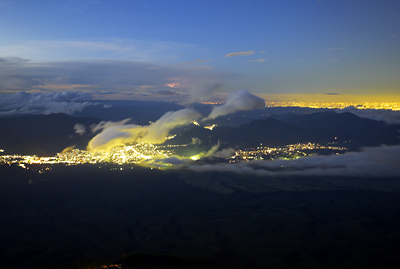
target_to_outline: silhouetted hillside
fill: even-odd
[[[160,118],[164,114],[169,111],[174,111],[179,110],[184,108],[184,106],[173,103],[160,102],[150,101],[122,101],[106,101],[101,105],[91,106],[87,107],[80,112],[76,112],[73,116],[84,117],[95,117],[103,120],[110,121],[119,121],[124,119],[131,118],[133,122],[139,125],[145,125],[149,124],[149,120],[153,122]],[[107,107],[108,108],[104,108],[104,103]]]
[[[79,123],[88,127],[92,124],[97,124],[100,120],[93,118],[77,118],[62,114],[52,114],[48,115],[33,115],[8,118],[0,118],[0,124],[2,127],[0,131],[0,148],[4,149],[6,153],[12,154],[16,153],[23,154],[54,154],[63,150],[64,148],[75,145],[81,148],[85,148],[88,142],[93,135],[88,132],[82,135],[77,134],[74,129],[75,124]]]
[[[212,131],[199,127],[184,132],[168,142],[169,144],[190,143],[194,137],[200,139],[202,143],[215,144],[219,141],[221,145],[232,147],[255,147],[261,144],[264,146],[276,146],[290,144],[294,143],[315,142],[321,143],[334,142],[356,149],[361,146],[371,146],[385,144],[395,144],[399,143],[398,132],[399,126],[395,125],[388,125],[383,122],[361,118],[350,113],[345,113],[339,114],[332,112],[324,112],[305,115],[298,115],[279,120],[272,118],[264,120],[256,120],[238,127],[217,127]]]
[[[301,127],[313,130],[328,132],[337,137],[337,142],[351,141],[353,145],[360,146],[370,146],[382,144],[395,144],[399,142],[398,135],[399,125],[389,125],[381,121],[377,121],[369,119],[361,118],[349,112],[339,114],[334,112],[323,112],[321,113],[316,113],[308,115],[298,116],[297,115],[284,119],[282,121]]]

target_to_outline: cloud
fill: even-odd
[[[86,133],[86,127],[82,124],[77,123],[77,124],[74,125],[74,129],[76,134],[83,135]]]
[[[150,92],[154,94],[165,95],[179,95],[179,93],[177,93],[171,90],[160,90],[162,89],[158,90],[152,91]]]
[[[352,106],[343,109],[339,109],[335,110],[336,113],[340,113],[349,112],[354,114],[362,118],[366,118],[379,121],[383,121],[387,123],[388,124],[400,124],[400,111],[395,111],[383,109],[358,109]]]
[[[194,64],[194,62],[184,62],[180,63],[175,64],[177,65],[187,65]]]
[[[214,153],[213,156],[213,157],[222,158],[229,158],[235,155],[235,150],[232,148],[227,148],[223,149]]]
[[[186,108],[181,110],[166,113],[155,122],[150,125],[144,126],[140,126],[133,124],[126,124],[130,121],[129,119],[119,122],[102,122],[91,127],[93,133],[100,131],[88,144],[88,149],[94,152],[107,151],[115,147],[139,142],[155,144],[159,144],[165,142],[170,131],[177,127],[187,125],[203,116],[194,109]],[[215,117],[232,113],[242,110],[248,110],[265,107],[265,103],[263,99],[251,94],[247,91],[243,90],[233,94],[229,95],[225,104],[221,106],[214,108],[210,115]],[[197,158],[212,156],[218,151],[219,144],[214,146],[211,150],[197,154]],[[219,153],[221,155],[231,153],[231,150],[226,150]]]
[[[335,155],[308,157],[292,160],[283,160],[267,161],[261,160],[231,164],[199,165],[189,165],[185,168],[199,172],[214,171],[227,172],[231,172],[251,175],[284,177],[291,176],[336,176],[369,177],[400,177],[400,169],[398,169],[400,162],[400,145],[394,146],[383,146],[379,147],[365,148],[360,152],[350,152],[340,155]]]
[[[190,109],[183,109],[173,112],[168,112],[151,125],[145,126],[137,126],[139,125],[121,123],[117,124],[109,124],[103,128],[103,130],[90,141],[88,145],[88,149],[95,152],[102,151],[107,151],[115,147],[137,142],[156,144],[163,143],[171,130],[177,127],[189,124],[194,120],[200,118],[201,116],[197,111]]]
[[[191,62],[187,62],[177,63],[174,65],[189,65],[197,63],[208,62],[212,61],[214,60],[209,60],[199,59]]]
[[[108,121],[102,121],[95,125],[91,125],[90,130],[91,128],[92,133],[96,133],[101,131],[109,127],[116,126],[124,125],[125,124],[130,121],[132,120],[130,119],[125,119],[123,120],[118,122]]]
[[[196,83],[193,86],[191,90],[191,102],[200,101],[206,100],[207,99],[215,93],[219,91],[222,91],[223,87],[223,85],[220,81],[216,79],[212,79],[208,80],[209,79],[203,79],[205,80],[200,80]]]
[[[145,62],[162,63],[170,63],[179,60],[179,56],[182,51],[201,51],[207,54],[207,49],[191,44],[184,43],[152,40],[151,41],[110,38],[101,40],[43,40],[29,41],[11,46],[0,46],[0,56],[11,55],[15,55],[41,61],[51,61],[63,59],[77,60],[78,59],[102,59],[129,60]]]
[[[199,59],[194,62],[204,62],[215,61],[213,60],[207,60],[203,59]]]
[[[261,63],[267,60],[268,59],[257,59],[255,60],[249,60],[246,62],[261,62]]]
[[[109,60],[56,61],[52,62],[35,62],[19,58],[0,58],[0,92],[9,92],[32,91],[40,92],[61,91],[80,91],[101,94],[101,92],[128,93],[134,93],[150,95],[156,95],[161,99],[164,95],[158,94],[165,90],[165,86],[174,82],[179,82],[179,90],[175,88],[174,93],[178,92],[182,95],[174,95],[184,100],[190,91],[197,97],[207,95],[221,87],[223,81],[231,80],[238,75],[227,73],[216,72],[210,68],[202,68],[199,64],[195,67],[187,66],[166,66],[154,70],[155,64],[131,61]]]
[[[255,51],[241,51],[243,52],[239,52],[229,53],[223,56],[226,57],[241,56],[247,56],[255,54]]]
[[[34,93],[19,92],[15,94],[0,94],[0,116],[10,116],[26,114],[46,114],[59,113],[72,114],[81,110],[96,103],[91,102],[92,96],[91,94],[78,92]]]
[[[342,50],[345,48],[331,48],[327,50],[330,50],[328,51]]]
[[[234,113],[238,111],[246,111],[256,109],[260,109],[265,107],[265,101],[261,98],[250,93],[246,90],[242,90],[236,93],[231,93],[223,105],[217,106],[212,110],[208,118],[214,118]]]
[[[192,160],[196,160],[200,159],[214,156],[214,155],[217,151],[220,145],[219,146],[219,142],[218,144],[213,146],[210,150],[202,152],[199,153],[190,157]]]

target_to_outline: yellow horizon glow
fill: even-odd
[[[307,93],[285,94],[270,94],[258,93],[256,95],[262,98],[267,102],[291,102],[295,101],[300,102],[328,102],[332,103],[345,102],[361,103],[368,102],[391,103],[400,103],[400,94],[398,95],[391,94],[391,95],[386,94],[380,95],[374,95],[370,94],[366,95],[358,94],[311,94]]]

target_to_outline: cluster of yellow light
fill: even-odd
[[[303,143],[291,144],[279,147],[263,147],[262,145],[256,148],[247,149],[243,150],[239,150],[235,152],[235,156],[233,156],[229,162],[235,162],[243,160],[260,160],[265,158],[262,156],[269,156],[269,159],[272,159],[280,157],[291,158],[296,158],[308,156],[308,154],[303,151],[307,151],[325,149],[335,151],[347,151],[349,148],[335,146],[334,144],[321,145],[317,143],[310,143]]]
[[[137,143],[139,144],[129,146],[117,147],[108,152],[94,153],[85,150],[73,149],[65,152],[59,153],[55,156],[51,157],[41,157],[34,155],[0,155],[0,164],[6,164],[10,165],[15,164],[23,168],[29,169],[29,165],[38,164],[43,165],[64,164],[68,165],[91,164],[112,163],[121,165],[124,164],[139,164],[148,166],[152,166],[162,159],[173,156],[173,150],[167,148],[176,147],[182,147],[188,145],[173,145],[158,147],[154,145],[145,143]],[[332,143],[324,145],[308,142],[310,143],[300,143],[287,145],[279,147],[263,147],[262,144],[256,148],[237,150],[234,156],[228,158],[230,163],[241,161],[282,158],[287,159],[304,157],[309,155],[310,151],[323,149],[330,150],[335,153],[347,151],[348,149],[344,147],[339,147]],[[200,154],[190,157],[193,161],[205,157]],[[46,170],[51,169],[47,166]],[[39,171],[41,174],[44,170]],[[168,164],[163,165],[168,167]],[[0,152],[4,152],[2,149]]]
[[[93,153],[85,150],[73,149],[67,152],[59,153],[53,157],[41,157],[34,155],[0,155],[0,163],[11,164],[17,164],[24,168],[25,164],[62,164],[73,165],[89,163],[90,164],[103,163],[107,162],[119,164],[136,164],[144,162],[150,159],[164,158],[169,157],[172,153],[172,151],[160,149],[154,145],[145,143],[140,143],[135,145],[129,146],[117,147],[108,152]]]
[[[217,124],[213,124],[213,125],[204,126],[204,128],[209,130],[213,130],[213,128],[217,126]]]
[[[389,102],[391,103],[385,102],[306,102],[293,101],[289,102],[267,102],[266,105],[268,107],[297,107],[318,108],[341,109],[352,106],[358,109],[383,109],[387,110],[400,111],[400,103],[394,102]]]
[[[99,268],[106,268],[104,269],[113,268],[122,268],[122,265],[120,264],[111,264],[107,265],[103,265],[102,267]]]
[[[180,83],[176,82],[167,84],[164,85],[172,88],[178,88],[180,85]]]
[[[224,103],[221,101],[210,101],[208,102],[200,102],[201,104],[212,105],[219,105]]]
[[[170,135],[172,136],[168,136],[167,135],[166,140],[170,140],[176,137],[176,135]]]

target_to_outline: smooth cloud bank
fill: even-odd
[[[344,154],[338,155],[320,156],[308,157],[292,160],[279,160],[269,161],[259,160],[234,164],[196,165],[189,165],[185,168],[199,172],[208,172],[212,171],[229,172],[261,176],[270,176],[274,177],[285,176],[340,176],[363,177],[400,177],[400,145],[394,146],[386,146],[365,148],[360,152],[349,152]]]

